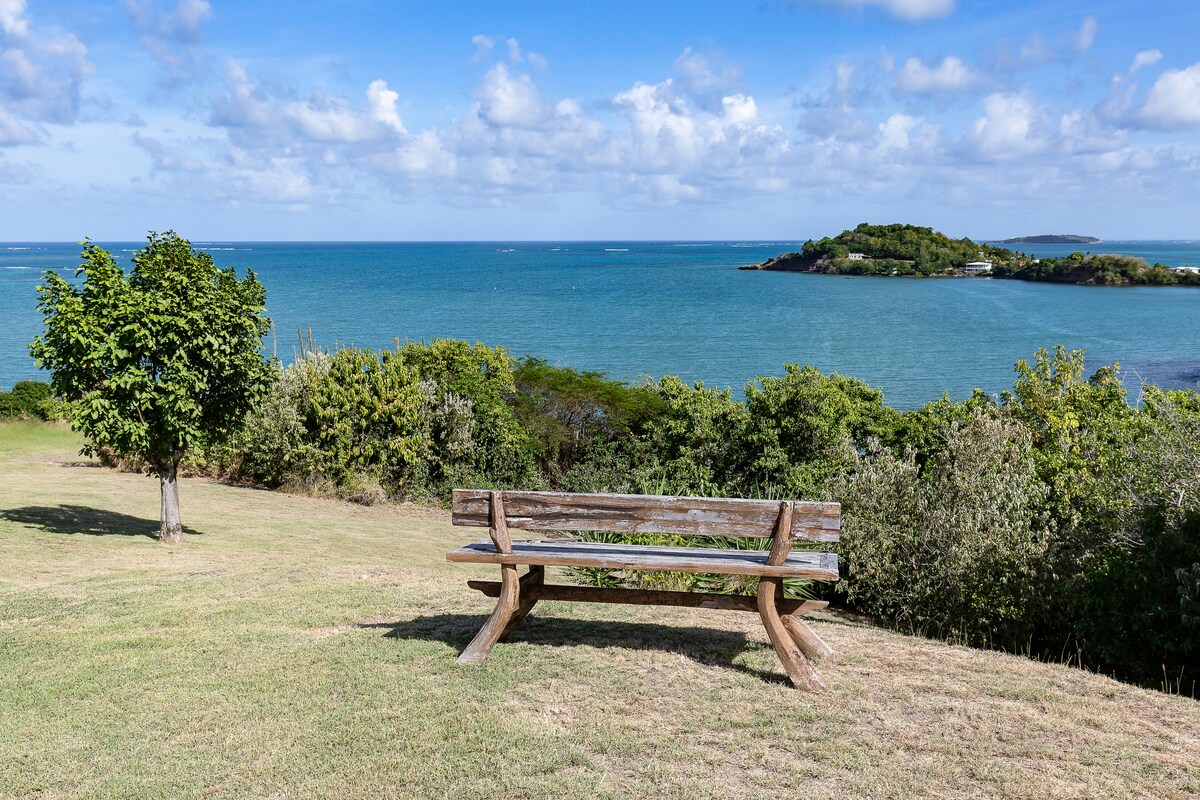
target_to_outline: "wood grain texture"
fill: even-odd
[[[778,501],[668,496],[505,491],[503,497],[508,527],[533,531],[568,531],[579,530],[636,533],[660,533],[696,536],[772,537],[781,506]],[[794,540],[829,542],[838,541],[840,528],[840,505],[836,503],[797,501],[785,501],[793,508],[793,520],[789,535]],[[453,524],[462,526],[491,527],[491,490],[455,489],[453,495]]]
[[[528,599],[541,600],[619,604],[674,606],[758,613],[757,598],[752,595],[727,595],[706,593],[618,588],[608,588],[574,585],[545,584],[532,586],[522,585],[521,592],[522,604]],[[780,599],[776,605],[782,615],[803,615],[828,607],[828,601]],[[500,581],[469,580],[467,586],[489,597],[498,597],[501,589]]]
[[[817,675],[811,664],[783,624],[777,608],[776,594],[780,588],[780,578],[767,577],[760,580],[757,599],[760,615],[769,638],[785,670],[794,686],[799,689],[815,693],[825,691],[826,687]]]
[[[489,508],[489,534],[497,551],[503,553],[512,553],[511,540],[508,531],[507,516],[501,491],[491,491],[488,498]]]
[[[796,644],[805,655],[811,659],[823,659],[831,663],[835,661],[834,651],[829,646],[810,626],[784,610],[781,605],[777,604],[781,613],[781,620],[784,626]]]
[[[539,598],[536,592],[537,587],[544,583],[545,568],[541,566],[532,566],[526,575],[522,576],[519,581],[519,601],[516,609],[512,614],[506,626],[500,635],[497,641],[504,641],[512,631],[528,614],[536,604]],[[502,586],[498,586],[498,594]]]
[[[610,569],[630,569],[806,578],[818,580],[836,581],[839,577],[837,555],[830,553],[794,551],[779,565],[767,565],[768,551],[595,543],[551,539],[536,541],[512,541],[512,553],[498,553],[491,541],[477,542],[447,553],[447,560],[453,562],[542,565]]]
[[[515,565],[506,564],[501,567],[501,589],[496,607],[474,638],[455,661],[461,664],[482,662],[505,631],[519,606],[519,582]]]

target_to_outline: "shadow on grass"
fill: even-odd
[[[77,505],[59,505],[55,506],[30,506],[0,511],[0,519],[58,534],[100,536],[141,536],[157,539],[160,525],[159,520],[152,520],[112,511]],[[201,533],[185,526],[184,534],[197,535]]]
[[[730,668],[772,683],[790,684],[785,673],[760,670],[734,661],[738,656],[750,648],[751,644],[744,633],[696,627],[683,627],[650,623],[581,620],[562,617],[530,615],[504,640],[495,646],[502,649],[506,643],[522,642],[548,646],[570,646],[613,647],[634,650],[651,650],[676,653],[704,665]],[[487,618],[483,615],[457,614],[437,614],[405,621],[360,623],[359,628],[384,629],[388,638],[440,641],[460,651],[468,644]]]

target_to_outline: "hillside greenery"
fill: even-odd
[[[1063,257],[1038,259],[1021,252],[964,238],[952,239],[930,228],[903,224],[877,225],[863,223],[832,237],[806,241],[799,252],[785,253],[759,264],[741,267],[748,270],[790,271],[835,274],[922,277],[962,275],[963,266],[972,261],[990,261],[992,277],[1045,282],[1108,285],[1177,285],[1200,286],[1200,273],[1175,270],[1160,263],[1149,264],[1143,259],[1131,256],[1075,252]]]
[[[846,274],[924,276],[956,274],[967,262],[983,260],[998,262],[1019,259],[1013,251],[967,239],[952,239],[930,228],[904,224],[876,225],[863,223],[851,230],[846,230],[835,236],[806,241],[799,253],[789,253],[772,260],[773,264],[762,268]],[[863,258],[850,258],[851,254],[861,254]]]
[[[1018,262],[1002,262],[995,265],[993,271],[995,277],[1044,282],[1108,285],[1175,285],[1200,286],[1200,274],[1173,269],[1160,263],[1149,264],[1143,259],[1134,256],[1074,252],[1065,257],[1022,260]]]

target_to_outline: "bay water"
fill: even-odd
[[[1138,379],[1173,387],[1196,387],[1200,378],[1200,289],[1175,287],[1087,287],[988,279],[914,279],[736,271],[737,267],[800,248],[801,242],[500,242],[446,243],[192,242],[211,253],[220,267],[253,268],[265,285],[275,330],[265,343],[266,350],[289,362],[303,331],[321,345],[393,346],[394,340],[452,337],[504,346],[517,355],[534,354],[557,364],[600,371],[627,382],[669,374],[735,390],[757,375],[778,375],[789,361],[855,376],[883,389],[889,405],[913,408],[944,394],[961,398],[977,387],[994,394],[1012,386],[1014,361],[1058,344],[1086,351],[1089,369],[1119,361],[1134,392]],[[42,328],[34,291],[43,270],[54,269],[69,277],[79,262],[79,245],[59,243],[0,243],[0,388],[25,378],[48,379],[28,357],[27,344]],[[1024,245],[1017,248],[1042,257],[1078,250],[1136,255],[1171,265],[1200,264],[1200,241],[1177,242],[1107,242],[1097,245]],[[126,263],[142,243],[100,243]]]

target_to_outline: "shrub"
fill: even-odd
[[[871,438],[890,440],[900,414],[883,405],[883,393],[862,381],[835,373],[827,375],[808,365],[786,364],[783,377],[761,377],[746,386],[747,425],[745,447],[749,454],[747,479],[761,487],[774,487],[770,492],[779,496],[814,498],[825,495],[830,480],[843,475],[852,467],[856,453]]]
[[[1084,657],[1125,677],[1149,682],[1161,677],[1162,672],[1195,680],[1200,669],[1200,629],[1196,624],[1197,604],[1200,600],[1200,395],[1193,392],[1165,392],[1148,386],[1142,412],[1118,467],[1103,475],[1111,495],[1121,498],[1108,522],[1105,542],[1086,558],[1068,597],[1071,615]]]
[[[973,644],[988,644],[1017,649],[1025,647],[1035,628],[1048,534],[1035,513],[1044,492],[1036,482],[1029,435],[1019,423],[977,412],[965,424],[954,422],[945,432],[946,445],[921,469],[910,452],[905,458],[877,446],[860,459],[856,470],[839,491],[845,505],[842,549],[845,596],[859,608],[904,627]]]
[[[697,383],[689,385],[672,375],[648,386],[658,400],[659,412],[647,422],[644,431],[632,445],[637,472],[633,479],[640,491],[665,494],[717,495],[742,493],[746,484],[746,454],[744,444],[749,415],[745,405],[734,401],[730,389],[720,390]]]
[[[66,405],[59,399],[53,396],[51,387],[49,383],[38,381],[25,380],[16,382],[10,392],[0,391],[0,418],[5,417],[29,419],[54,420],[64,419],[66,415]]]

